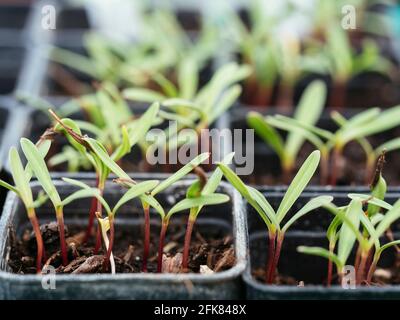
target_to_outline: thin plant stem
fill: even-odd
[[[60,242],[61,250],[62,262],[63,266],[66,266],[68,264],[67,249],[65,238],[64,221],[63,215],[63,211],[62,207],[61,207],[57,209],[57,220],[59,232]]]
[[[157,272],[160,273],[162,272],[162,263],[164,246],[165,238],[166,233],[168,225],[169,222],[164,220],[163,220],[160,232],[159,243],[157,265]]]
[[[272,266],[271,269],[269,281],[270,284],[272,284],[274,280],[276,271],[278,266],[281,250],[284,237],[284,234],[282,233],[278,233],[276,240],[276,246],[275,253]]]
[[[84,243],[87,243],[89,239],[92,235],[93,231],[93,227],[95,218],[96,211],[98,207],[98,199],[95,197],[93,197],[91,201],[91,205],[89,215],[88,227],[87,228],[84,240]],[[99,189],[99,177],[97,173],[96,176],[96,185]]]
[[[269,283],[269,279],[273,262],[274,257],[275,253],[275,247],[276,237],[276,233],[274,232],[269,232],[269,239],[268,256],[266,265],[266,269],[265,282],[268,283]]]
[[[147,203],[143,203],[144,217],[145,222],[144,225],[144,246],[143,253],[142,268],[142,272],[147,272],[147,265],[149,253],[150,243],[150,209],[148,204]]]
[[[104,266],[107,271],[108,268],[108,264],[109,266],[111,255],[112,257],[112,252],[114,241],[115,236],[114,219],[111,217],[109,217],[110,232],[109,241],[107,248],[106,247],[107,251],[106,258],[104,262]],[[115,268],[114,266],[114,272],[112,273],[115,273]]]
[[[34,209],[30,209],[29,218],[32,225],[36,240],[37,246],[37,258],[36,262],[37,268],[37,273],[41,273],[42,262],[44,258],[44,248],[42,235],[41,235],[39,223],[36,215],[34,211]]]
[[[358,268],[356,271],[356,282],[359,286],[361,284],[364,279],[365,270],[367,258],[368,258],[368,254],[362,253],[361,256],[360,263]]]
[[[193,228],[195,221],[195,217],[193,217],[192,212],[191,213],[188,218],[187,225],[187,227],[184,242],[184,246],[182,262],[182,268],[185,272],[186,271],[188,267],[189,255],[191,239]],[[196,208],[192,209],[191,210],[196,210],[194,209]]]
[[[329,257],[328,262],[328,268],[327,283],[327,287],[330,287],[332,283],[333,265],[333,263],[331,259]],[[330,253],[333,253],[335,245],[334,243],[330,243],[329,248]]]
[[[379,258],[379,256],[374,256],[373,260],[369,269],[367,277],[367,281],[369,284],[372,280],[372,278],[375,272]]]

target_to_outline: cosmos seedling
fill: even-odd
[[[0,185],[13,192],[20,198],[24,205],[35,235],[37,247],[37,252],[36,267],[37,273],[41,272],[42,263],[45,259],[45,250],[39,224],[35,210],[38,207],[47,199],[40,195],[34,202],[30,182],[32,175],[32,171],[30,163],[24,168],[18,152],[14,146],[9,151],[9,161],[11,168],[11,172],[15,186],[11,185],[4,180],[0,180]],[[40,153],[41,157],[45,157],[50,147],[50,142],[45,142],[40,148]]]
[[[248,126],[253,128],[258,136],[275,151],[279,158],[283,172],[284,182],[288,184],[291,178],[292,172],[295,167],[298,154],[301,148],[307,139],[307,136],[294,131],[290,132],[285,140],[263,116],[256,112],[250,112],[247,117]],[[314,125],[319,119],[323,109],[326,97],[326,86],[320,81],[315,81],[307,87],[295,112],[294,117],[297,121],[306,125]],[[327,149],[323,148],[319,148],[321,155],[321,166],[326,168],[328,159]]]
[[[257,189],[245,185],[239,177],[227,166],[223,164],[217,164],[227,179],[240,193],[257,212],[265,223],[268,230],[269,240],[268,259],[266,267],[266,281],[269,285],[273,283],[275,274],[279,261],[282,245],[286,231],[300,218],[320,207],[328,204],[334,199],[330,196],[320,196],[312,199],[290,218],[286,223],[282,223],[296,201],[310,181],[318,166],[320,158],[320,151],[313,151],[303,164],[289,186],[281,202],[277,211],[275,211],[264,196]]]
[[[374,150],[366,138],[375,134],[380,133],[393,128],[400,124],[400,105],[383,111],[378,108],[374,108],[366,110],[358,114],[347,120],[337,112],[332,112],[332,117],[339,127],[334,133],[300,121],[281,115],[269,116],[265,119],[269,124],[280,129],[295,133],[303,136],[307,141],[320,150],[324,157],[332,157],[330,172],[327,166],[328,160],[326,159],[321,165],[321,183],[326,184],[328,180],[331,185],[336,185],[337,177],[342,175],[339,163],[343,155],[343,150],[348,143],[355,141],[359,143],[366,154],[366,181],[370,180],[371,168],[376,160],[377,154],[387,147],[390,151],[395,150],[399,147],[399,143],[398,139],[391,140]]]

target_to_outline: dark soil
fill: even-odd
[[[83,245],[84,230],[76,226],[66,230],[69,264],[63,268],[59,248],[59,239],[57,225],[55,221],[41,226],[42,234],[46,251],[47,263],[56,268],[56,273],[104,273],[104,250],[100,250],[98,254],[94,256],[94,239]],[[207,273],[219,272],[231,268],[235,263],[235,258],[232,237],[225,232],[199,226],[195,227],[192,237],[189,264],[189,272],[200,273],[200,268],[205,269]],[[116,224],[116,234],[113,251],[117,273],[140,273],[142,265],[143,246],[142,235],[139,230],[129,230]],[[36,259],[36,244],[34,235],[31,229],[26,229],[19,240],[12,231],[9,265],[14,273],[23,274],[32,274],[36,273],[35,263]],[[176,273],[182,272],[180,267],[186,224],[170,224],[168,231],[164,249],[163,264],[163,272]],[[158,227],[152,226],[150,254],[148,264],[148,272],[156,272],[157,265]]]

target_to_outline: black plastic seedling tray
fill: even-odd
[[[218,228],[233,236],[236,259],[236,263],[231,269],[210,275],[194,274],[118,274],[114,275],[106,274],[78,275],[56,275],[56,290],[44,290],[41,285],[42,277],[35,275],[22,275],[9,273],[6,262],[9,239],[9,227],[13,226],[19,235],[27,225],[28,220],[22,205],[16,196],[11,193],[8,197],[0,225],[0,257],[1,261],[0,282],[0,298],[6,299],[146,299],[232,299],[241,297],[240,276],[245,267],[246,251],[246,233],[242,202],[237,193],[228,185],[222,184],[219,191],[228,194],[231,198],[230,203],[205,210],[199,217],[196,227],[204,231]],[[139,214],[140,203],[131,203],[120,212],[116,220],[116,227],[133,229],[140,228],[142,221]],[[65,215],[66,225],[74,225],[83,223],[87,218],[88,201],[80,201],[70,206]],[[182,182],[177,184],[168,191],[161,194],[159,200],[164,205],[170,205],[183,195],[190,182]],[[42,223],[55,218],[49,203],[37,211]],[[114,184],[106,187],[105,198],[111,202],[116,202],[116,197],[122,193]],[[58,189],[62,197],[70,193],[74,189],[62,182],[57,182]],[[35,194],[41,189],[37,184],[33,182],[32,187]],[[159,220],[154,212],[154,223]],[[149,174],[148,179],[156,178]]]
[[[271,299],[275,300],[286,299],[295,300],[310,299],[400,299],[400,285],[394,285],[381,287],[373,286],[354,289],[344,289],[337,284],[329,288],[322,285],[326,281],[327,261],[322,258],[298,253],[296,249],[301,245],[327,247],[326,230],[333,216],[324,209],[319,209],[297,221],[287,233],[284,240],[281,258],[278,268],[279,273],[294,278],[298,281],[304,281],[305,287],[298,287],[294,285],[267,285],[254,277],[252,273],[255,269],[265,267],[268,252],[267,229],[258,214],[248,205],[247,211],[249,238],[249,263],[243,277],[246,287],[247,299]],[[328,194],[334,196],[334,202],[337,206],[348,204],[349,200],[346,192],[331,192],[327,193],[322,190],[308,189],[301,196],[294,206],[294,210],[299,209],[313,197],[323,194]],[[274,208],[277,208],[284,194],[278,187],[274,192],[272,188],[263,192],[263,193]],[[394,251],[389,250],[381,256],[380,267],[389,267],[393,265],[395,258]],[[399,189],[394,192],[387,194],[385,200],[391,203],[395,202],[400,196]],[[395,238],[399,238],[399,223],[392,226]],[[365,193],[366,190],[355,188],[349,192]]]

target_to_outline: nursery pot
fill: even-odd
[[[27,216],[19,199],[13,194],[9,194],[0,224],[0,255],[1,259],[0,284],[0,298],[5,299],[233,299],[241,297],[241,286],[240,277],[245,268],[246,258],[246,224],[243,213],[243,207],[240,196],[227,184],[222,183],[218,191],[229,195],[231,199],[229,203],[219,206],[204,208],[195,225],[195,229],[206,231],[217,228],[224,234],[230,234],[233,238],[233,243],[235,255],[235,263],[233,267],[227,270],[209,275],[189,273],[184,274],[150,273],[99,274],[75,275],[56,274],[55,279],[55,290],[44,290],[42,284],[43,277],[36,275],[24,275],[11,273],[7,263],[7,259],[10,242],[10,227],[14,227],[19,237],[28,224]],[[132,230],[131,234],[136,235],[140,234],[137,229],[142,225],[141,207],[140,202],[133,201],[122,208],[115,221],[116,230],[120,229]],[[79,226],[87,221],[89,200],[73,202],[66,211],[64,218],[67,227]],[[161,204],[169,207],[185,194],[187,188],[193,181],[178,182],[167,191],[159,194],[158,200]],[[122,194],[121,188],[110,182],[106,187],[104,197],[111,203],[115,203]],[[55,220],[51,204],[48,203],[36,211],[41,223]],[[60,181],[56,181],[56,186],[62,198],[77,189]],[[37,194],[41,188],[37,183],[32,182],[33,194]],[[152,212],[155,221],[159,221],[157,214]],[[148,174],[147,179],[153,179],[158,177]]]
[[[286,233],[278,267],[278,273],[291,281],[289,286],[287,280],[284,285],[267,285],[261,277],[255,278],[255,270],[264,268],[267,259],[268,249],[267,231],[265,225],[254,210],[248,205],[249,253],[249,263],[243,276],[246,287],[246,294],[248,299],[270,299],[274,300],[287,299],[293,300],[310,299],[400,299],[400,285],[374,286],[364,286],[353,289],[345,289],[338,285],[334,275],[332,284],[329,288],[323,285],[326,280],[328,261],[327,259],[296,252],[299,245],[327,247],[326,231],[334,216],[324,209],[318,209],[297,221]],[[334,197],[334,203],[339,206],[349,204],[347,193],[335,192],[327,193],[323,190],[304,191],[293,207],[293,211],[288,213],[288,217],[303,206],[312,198],[319,195],[328,194]],[[279,189],[275,192],[269,191],[263,193],[267,199],[276,210],[284,195]],[[383,253],[378,267],[387,268],[393,266],[395,259],[394,249]],[[390,203],[395,202],[400,196],[398,191],[387,194],[385,200]],[[400,237],[398,222],[392,225],[395,240]],[[354,251],[349,259],[349,264],[354,264]],[[352,189],[351,193],[360,193],[360,189]],[[304,281],[304,287],[297,286],[299,281]]]

